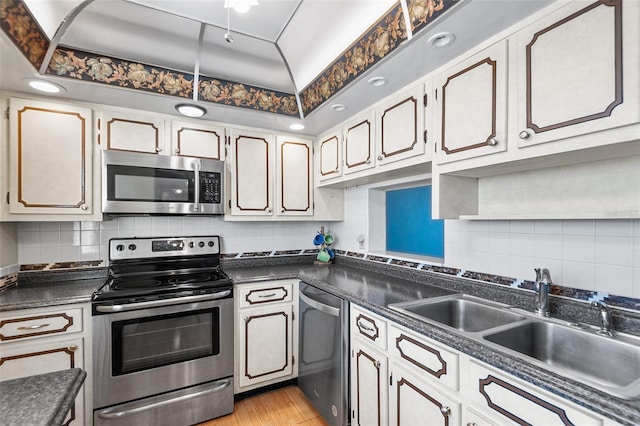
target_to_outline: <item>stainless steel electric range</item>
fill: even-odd
[[[112,239],[109,244],[109,280],[93,294],[92,309],[93,319],[94,425],[189,425],[230,413],[233,409],[233,283],[220,267],[220,240],[218,236],[191,237]]]

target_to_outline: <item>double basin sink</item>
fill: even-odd
[[[388,308],[419,320],[444,326],[482,343],[542,365],[548,369],[623,399],[640,399],[640,337],[617,332],[614,337],[599,335],[594,327],[536,316],[520,309],[463,294],[446,296],[392,304]]]

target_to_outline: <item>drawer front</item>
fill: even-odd
[[[519,380],[510,376],[487,367],[474,360],[469,363],[469,382],[467,388],[471,393],[470,398],[474,405],[480,408],[485,415],[499,424],[516,424],[523,425],[542,424],[550,426],[577,425],[585,426],[596,425],[602,425],[602,419],[566,401],[551,395],[544,391],[525,384]]]
[[[68,309],[64,311],[44,313],[36,313],[32,315],[11,316],[0,319],[0,342],[7,342],[36,337],[50,335],[66,334],[75,332],[82,331],[82,309]]]
[[[359,337],[368,343],[376,346],[382,349],[386,349],[387,341],[387,325],[386,320],[366,310],[353,305],[352,304],[350,319],[350,326],[352,337]]]
[[[289,281],[284,281],[282,282],[270,282],[258,287],[252,286],[251,287],[242,285],[239,286],[239,308],[256,307],[278,303],[291,302],[293,299],[293,283]]]
[[[403,365],[417,373],[422,377],[429,380],[435,380],[452,390],[457,391],[459,387],[459,356],[455,353],[445,349],[441,346],[424,337],[408,331],[403,328],[392,326],[389,329],[389,336],[388,343],[390,356],[397,358]]]

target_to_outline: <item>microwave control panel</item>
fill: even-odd
[[[221,174],[216,172],[200,172],[200,203],[208,203],[219,204],[222,202],[221,197]]]

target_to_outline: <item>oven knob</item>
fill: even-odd
[[[203,241],[200,241],[198,244],[199,247],[202,248],[206,245],[205,244]]]
[[[194,242],[189,242],[188,246],[190,247],[188,248],[194,248],[195,245]]]
[[[124,245],[120,244],[119,243],[116,247],[116,250],[121,252],[122,251],[125,249]]]
[[[135,248],[137,248],[135,244],[131,244],[128,246],[129,250],[133,251],[137,249]]]
[[[214,246],[214,242],[213,241],[209,241],[208,244],[209,247],[213,247]]]

